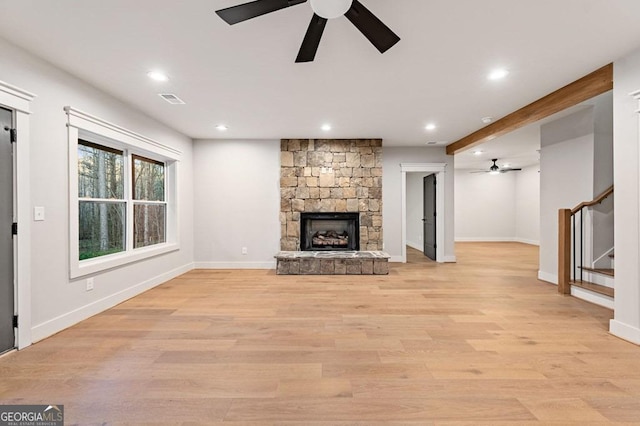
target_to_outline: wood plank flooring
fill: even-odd
[[[640,348],[607,334],[611,311],[571,297],[558,295],[556,287],[536,280],[538,248],[516,243],[463,243],[457,245],[458,264],[438,264],[409,249],[407,265],[392,264],[390,276],[276,276],[274,271],[192,271],[39,343],[0,358],[0,403],[64,404],[67,424],[153,424],[363,426],[390,425],[419,425],[640,424]]]

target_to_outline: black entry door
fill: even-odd
[[[436,261],[436,178],[435,174],[432,174],[423,178],[423,204],[424,202],[423,212],[424,254],[429,258]]]
[[[13,238],[12,232],[13,214],[13,162],[12,147],[9,130],[12,124],[12,112],[0,107],[0,353],[14,348],[15,342],[13,322],[14,310],[14,303]]]

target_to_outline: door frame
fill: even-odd
[[[16,335],[16,348],[22,349],[32,344],[31,329],[31,216],[30,166],[29,162],[30,154],[30,129],[29,120],[31,112],[31,103],[36,95],[4,82],[0,80],[0,105],[13,111],[14,127],[17,131],[18,139],[14,149],[14,206],[16,220],[18,224],[18,234],[14,239],[14,265],[15,311],[18,316],[18,327]]]
[[[401,196],[401,230],[402,238],[401,253],[402,263],[406,263],[407,254],[406,256],[407,228],[406,221],[407,201],[406,186],[407,173],[417,172],[424,173],[432,173],[435,175],[437,187],[440,187],[436,191],[436,262],[441,263],[445,263],[445,254],[444,250],[445,240],[445,220],[446,216],[445,199],[445,191],[447,179],[446,169],[447,163],[400,163],[402,176],[401,181],[402,185]]]

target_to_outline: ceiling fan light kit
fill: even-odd
[[[310,0],[311,7],[314,13],[325,19],[334,19],[344,15],[348,11],[352,4],[354,0]]]
[[[304,38],[296,60],[297,63],[314,61],[327,21],[344,16],[382,53],[394,46],[400,39],[397,35],[357,0],[310,0],[311,7],[314,13]],[[258,0],[215,11],[225,22],[231,25],[306,2],[308,0]]]

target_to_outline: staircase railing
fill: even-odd
[[[558,251],[558,292],[562,294],[571,294],[571,280],[582,280],[584,253],[584,209],[601,203],[614,192],[614,187],[612,186],[605,191],[593,200],[581,203],[573,209],[559,209],[559,221],[558,234],[559,238]],[[576,227],[576,216],[580,214],[580,226],[578,231]],[[579,256],[577,248],[577,239],[579,239]],[[579,270],[579,277],[576,276],[576,270]]]

